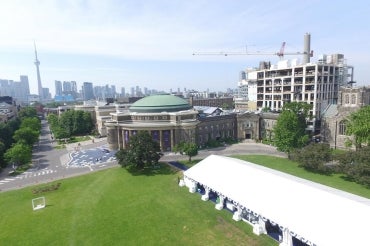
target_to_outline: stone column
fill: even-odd
[[[125,149],[126,147],[125,135],[125,131],[126,130],[122,129],[122,149]]]
[[[174,145],[174,131],[172,128],[170,131],[170,135],[171,147],[171,151],[173,151]]]
[[[160,142],[159,140],[160,146],[160,148],[163,152],[163,137],[162,130],[159,130],[160,138]]]
[[[117,141],[118,149],[121,149],[121,130],[119,126],[117,126]]]

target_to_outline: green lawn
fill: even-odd
[[[0,234],[1,245],[130,245],[276,245],[278,244],[267,236],[257,236],[253,235],[251,226],[243,222],[236,222],[232,220],[232,214],[225,210],[219,211],[215,209],[213,202],[202,202],[199,194],[191,194],[186,187],[180,188],[177,184],[178,177],[182,174],[173,172],[169,168],[163,167],[154,174],[150,173],[138,175],[121,168],[115,168],[73,178],[61,180],[61,187],[57,190],[35,195],[31,191],[36,187],[30,187],[15,191],[0,193],[0,209],[1,213],[0,222],[1,227]],[[32,210],[31,199],[40,196],[45,196],[47,206],[43,209],[36,211]]]
[[[343,174],[337,174],[327,175],[309,172],[302,168],[297,166],[298,164],[285,158],[281,158],[272,156],[254,155],[236,155],[234,157],[274,169],[300,177],[315,182],[348,192],[361,196],[368,198],[370,198],[370,189],[363,186],[354,182],[346,180]]]

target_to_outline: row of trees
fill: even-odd
[[[347,142],[356,146],[356,151],[347,150],[342,154],[333,154],[332,150],[328,144],[321,143],[319,144],[310,144],[310,138],[306,131],[307,125],[306,120],[309,116],[309,112],[311,105],[299,102],[285,104],[274,128],[274,142],[278,150],[288,153],[290,158],[298,162],[300,166],[310,171],[324,173],[339,172],[345,174],[348,178],[364,185],[370,187],[370,118],[370,106],[363,107],[359,111],[352,113],[348,119],[348,123],[346,133],[349,137]]]
[[[36,109],[31,107],[27,107],[20,110],[18,119],[11,121],[4,126],[0,127],[2,132],[1,136],[2,136],[0,143],[0,154],[2,166],[3,167],[10,163],[14,165],[19,167],[24,165],[30,163],[32,158],[32,149],[33,145],[37,142],[40,134],[41,127],[41,123],[37,115]],[[9,132],[4,132],[4,130],[9,130]]]
[[[4,155],[9,148],[11,147],[14,142],[13,137],[14,132],[18,129],[20,125],[20,121],[17,117],[17,119],[11,120],[5,123],[1,122],[0,125],[0,168],[2,168],[6,167],[7,163],[4,157]]]
[[[48,115],[47,119],[50,125],[51,131],[53,132],[55,139],[62,139],[77,135],[81,135],[90,134],[94,127],[93,120],[92,122],[91,113],[79,110],[71,110],[65,112],[60,116],[53,114]]]

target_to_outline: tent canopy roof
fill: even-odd
[[[228,157],[211,155],[183,173],[184,176],[220,193],[230,199],[268,219],[318,245],[363,245],[369,241],[367,225],[370,221],[370,200],[365,198],[348,193],[290,175],[245,161]]]

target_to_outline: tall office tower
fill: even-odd
[[[93,84],[90,82],[84,82],[82,88],[83,98],[85,101],[89,100],[94,99],[94,95]]]
[[[51,97],[50,93],[49,88],[43,88],[43,92],[44,100],[47,100],[51,98]]]
[[[76,81],[71,81],[71,91],[77,93],[77,85]]]
[[[59,81],[55,80],[55,95],[57,96],[61,96],[63,94],[62,85],[61,81]]]
[[[121,89],[121,97],[125,97],[126,96],[125,89],[123,86]]]
[[[72,86],[70,81],[63,81],[63,92],[68,94],[69,93],[72,91]]]
[[[116,98],[116,94],[117,94],[116,90],[116,86],[115,85],[111,85],[111,89],[112,97],[115,98]]]
[[[36,45],[34,42],[35,56],[35,61],[34,63],[36,67],[37,73],[38,89],[39,100],[42,101],[43,101],[44,98],[43,93],[43,88],[42,86],[40,73],[39,69],[40,61],[38,59],[37,54]]]
[[[21,86],[20,91],[21,99],[19,99],[23,102],[27,102],[28,100],[28,95],[30,94],[30,90],[28,76],[24,75],[21,75],[20,78],[20,84]]]

